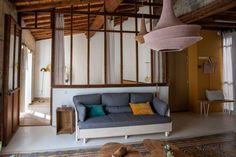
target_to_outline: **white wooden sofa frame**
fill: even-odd
[[[78,114],[76,108],[75,109],[75,117],[76,125],[75,123],[76,128],[75,131],[76,131],[75,135],[76,141],[78,141],[81,139],[83,139],[83,144],[87,143],[87,140],[91,138],[113,137],[120,136],[124,136],[126,140],[127,138],[128,140],[128,136],[135,135],[147,134],[158,133],[165,133],[165,135],[167,138],[172,130],[172,122],[168,123],[158,124],[145,125],[129,126],[104,128],[86,129],[80,129],[78,125]],[[170,111],[169,109],[166,116],[170,117]]]

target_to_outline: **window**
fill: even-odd
[[[107,86],[132,84],[139,85],[148,85],[158,83],[166,83],[166,79],[157,79],[158,73],[166,74],[162,59],[157,60],[156,58],[155,52],[147,48],[135,40],[136,35],[139,34],[141,18],[144,17],[146,25],[148,31],[152,30],[154,22],[159,17],[153,14],[160,4],[151,1],[143,2],[136,0],[132,0],[126,2],[118,7],[114,13],[110,13],[101,11],[105,1],[97,3],[83,3],[83,6],[73,6],[70,8],[52,10],[50,15],[48,12],[42,13],[39,12],[30,14],[45,17],[49,17],[54,21],[51,21],[51,28],[53,33],[52,48],[52,54],[53,58],[52,65],[53,72],[52,79],[52,87],[73,86]],[[37,22],[33,21],[34,26],[41,23],[38,16]],[[43,29],[42,24],[39,29]],[[162,67],[156,67],[160,65]]]

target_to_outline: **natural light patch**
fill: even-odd
[[[50,120],[51,118],[51,116],[47,114],[39,112],[37,112],[30,110],[26,110],[26,112],[21,112],[20,114],[20,118],[24,118],[25,115],[28,114],[32,115],[39,118]]]
[[[45,118],[47,116],[44,114],[39,112],[35,112],[34,114],[36,117]]]
[[[51,119],[51,116],[50,115],[46,115],[46,119],[49,120]]]

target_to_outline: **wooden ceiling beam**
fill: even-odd
[[[103,12],[105,7],[106,11],[111,13],[113,12],[119,7],[123,0],[108,0],[110,1],[106,1],[105,5],[106,6],[101,8],[101,12]],[[104,16],[99,15],[97,16],[96,17],[93,23],[90,27],[91,30],[95,30],[99,29],[104,25],[105,21]],[[86,37],[89,38],[95,35],[96,32],[92,31],[94,32],[90,32],[89,35],[88,35],[87,31],[86,33]]]
[[[20,12],[21,12],[38,11],[43,10],[56,8],[61,7],[76,5],[81,4],[86,4],[90,2],[91,4],[97,2],[103,2],[103,0],[64,0],[60,1],[54,1],[56,2],[50,1],[50,3],[46,3],[34,4],[29,6],[27,5],[28,6],[17,7],[17,11]]]
[[[43,20],[39,19],[37,19],[37,23],[38,25],[41,24],[49,24],[51,23],[51,19],[49,18],[47,18]],[[85,21],[86,20],[87,22],[88,18],[87,16],[83,17],[73,17],[73,22]],[[24,21],[26,25],[35,25],[35,21],[31,20],[32,21]],[[70,23],[71,21],[71,17],[66,17],[68,18],[64,18],[64,23]],[[89,19],[93,20],[96,16],[93,16]]]
[[[236,29],[236,23],[225,23],[221,22],[223,23],[219,22],[198,22],[196,23],[200,25],[204,28],[208,28],[217,29]]]
[[[37,28],[50,28],[51,24],[50,26],[50,23],[45,23],[43,24],[37,25]],[[79,21],[76,25],[74,22],[73,27],[79,25],[86,25],[88,28],[88,24],[87,20],[83,21]],[[72,23],[68,22],[64,24],[66,29],[67,26],[68,27],[70,28],[71,24]],[[27,25],[25,26],[30,28],[32,27],[33,28],[36,26],[33,24],[29,24],[31,25]],[[92,23],[91,21],[90,23]]]
[[[227,16],[219,14],[211,16],[199,21],[199,22],[203,21],[204,22],[213,22],[222,21],[226,21],[228,23],[236,23],[236,12],[235,14],[229,15]]]
[[[180,20],[185,23],[191,23],[197,21],[198,21],[205,18],[210,16],[213,15],[220,13],[235,7],[236,5],[236,0],[216,0],[208,5],[198,9],[186,14],[179,17]]]

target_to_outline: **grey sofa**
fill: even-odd
[[[76,111],[76,140],[83,139],[85,144],[87,139],[92,138],[106,137],[119,136],[125,136],[126,139],[131,135],[146,134],[153,133],[164,132],[167,137],[172,130],[172,123],[171,119],[169,115],[169,107],[165,102],[155,98],[153,93],[103,93],[105,94],[100,94],[80,95],[74,96],[73,99]],[[130,107],[129,106],[129,102],[135,103],[139,103],[150,102],[151,105],[155,114],[153,115],[146,115],[134,116]],[[86,108],[83,104],[103,104],[106,112],[106,116],[90,118],[86,115]]]

